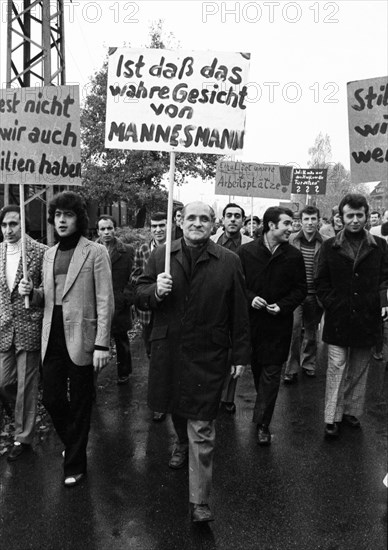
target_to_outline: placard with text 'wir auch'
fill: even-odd
[[[146,49],[142,50],[110,48],[109,53],[105,139],[105,147],[109,148],[217,154],[222,155],[241,152],[244,147],[248,73],[250,57],[249,53],[236,53]]]
[[[8,88],[0,90],[0,184],[59,185],[81,185],[80,126],[79,86],[48,86],[42,87]]]
[[[347,85],[350,154],[350,163],[352,183],[359,183],[388,180],[388,76],[350,82]]]

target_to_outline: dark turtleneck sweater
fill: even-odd
[[[67,274],[72,257],[75,249],[81,236],[79,232],[76,232],[69,236],[65,237],[59,239],[59,244],[55,258],[54,263],[55,300],[55,306],[62,306],[62,297]]]

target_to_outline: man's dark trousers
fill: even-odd
[[[93,365],[80,366],[73,363],[70,358],[67,350],[63,326],[62,307],[56,307],[54,311],[48,346],[43,365],[43,404],[51,416],[55,429],[66,448],[64,466],[64,473],[66,477],[86,472],[87,466],[86,450],[90,423],[94,383],[93,378]],[[70,403],[67,396],[68,390],[71,396]]]

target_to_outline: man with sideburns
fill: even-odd
[[[279,388],[282,366],[287,358],[291,339],[293,322],[293,311],[305,298],[307,291],[305,270],[302,253],[288,243],[292,231],[293,215],[290,210],[279,207],[270,207],[265,212],[263,218],[263,236],[255,241],[241,246],[238,252],[241,260],[247,287],[252,343],[251,366],[257,395],[254,409],[253,420],[257,427],[257,436],[259,445],[271,445],[271,434],[269,428],[275,406]]]
[[[109,361],[110,330],[114,309],[114,299],[109,255],[105,247],[87,239],[88,221],[86,206],[80,195],[73,192],[65,191],[54,196],[48,207],[48,222],[54,226],[59,242],[45,253],[43,264],[43,285],[39,288],[34,288],[32,280],[21,280],[18,291],[23,295],[31,294],[32,304],[44,305],[42,340],[43,382],[43,403],[51,416],[55,428],[65,447],[64,456],[64,486],[71,487],[77,485],[87,473],[87,458],[86,453],[94,387],[94,371],[98,373]]]
[[[7,457],[10,462],[17,460],[30,451],[34,436],[38,397],[39,368],[43,311],[41,307],[33,306],[26,308],[24,298],[18,294],[18,286],[23,276],[20,206],[15,205],[7,205],[0,212],[0,223],[4,241],[0,245],[0,395],[6,406],[14,402],[15,427],[14,444]],[[47,247],[26,236],[26,262],[28,275],[37,287],[41,284],[42,261]]]
[[[366,231],[369,208],[366,198],[359,194],[346,194],[339,204],[339,211],[343,224],[343,229],[336,235],[323,243],[319,257],[315,283],[318,298],[324,307],[325,319],[322,338],[328,345],[328,366],[327,370],[324,419],[325,423],[325,437],[332,438],[338,437],[341,423],[352,428],[360,428],[360,416],[363,414],[368,371],[373,347],[381,338],[381,320],[388,320],[387,288],[388,284],[388,252],[385,240]]]

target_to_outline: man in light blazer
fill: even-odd
[[[42,336],[43,384],[43,403],[51,416],[56,430],[65,446],[64,461],[64,483],[67,488],[76,485],[85,477],[87,465],[86,452],[93,396],[93,369],[97,372],[109,362],[110,329],[114,310],[114,300],[110,261],[106,248],[85,238],[88,226],[86,207],[80,196],[73,192],[61,192],[49,203],[48,220],[54,227],[60,242],[45,253],[43,264],[43,283],[41,289],[33,288],[30,281],[22,280],[19,286],[20,294],[32,294],[32,304],[44,304],[44,312]]]

